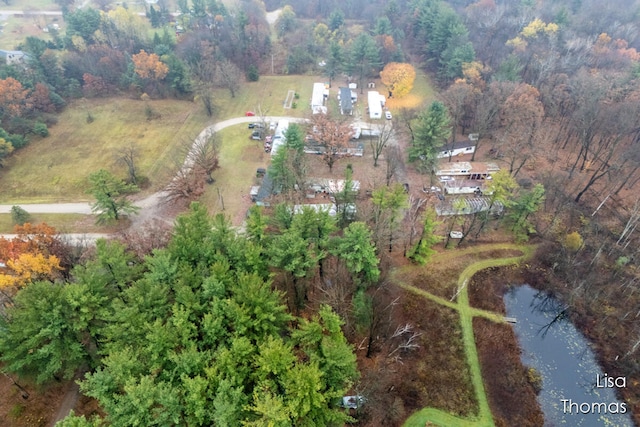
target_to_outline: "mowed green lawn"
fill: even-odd
[[[251,186],[260,184],[256,177],[256,169],[260,167],[267,168],[270,163],[270,153],[264,152],[263,142],[249,139],[251,132],[245,124],[230,127],[219,132],[221,142],[219,152],[220,168],[213,175],[216,181],[211,185],[207,186],[205,193],[200,199],[202,203],[206,205],[211,214],[222,213],[229,217],[235,225],[239,225],[242,221],[247,210],[251,205],[249,194]]]
[[[86,192],[88,186],[87,177],[102,167],[125,179],[127,170],[116,161],[118,151],[133,145],[138,153],[137,166],[141,175],[149,177],[151,184],[150,191],[160,188],[170,179],[176,164],[184,158],[184,145],[189,145],[197,134],[212,121],[205,115],[201,106],[193,102],[170,100],[155,100],[148,102],[152,109],[161,116],[148,122],[146,118],[144,101],[119,98],[108,99],[80,100],[69,106],[59,117],[58,123],[51,127],[49,137],[32,141],[28,146],[14,153],[6,162],[6,166],[0,170],[0,203],[36,203],[92,200]],[[91,124],[87,122],[88,111],[95,118]]]
[[[326,78],[320,76],[293,75],[289,76],[261,76],[259,81],[243,83],[241,88],[232,99],[228,90],[220,90],[216,92],[217,115],[220,120],[242,116],[248,111],[270,116],[285,116],[304,117],[310,114],[310,102],[314,82],[325,82]],[[299,99],[293,101],[297,103],[297,108],[285,109],[283,105],[289,90],[293,90],[299,94]]]

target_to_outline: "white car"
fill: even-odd
[[[392,119],[392,115],[390,111],[386,110],[388,111],[385,111],[385,117],[387,120],[391,120]]]
[[[455,239],[459,239],[463,238],[463,233],[460,231],[451,231],[450,233],[450,237]]]

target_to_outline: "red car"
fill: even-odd
[[[255,116],[255,113],[251,111],[247,111],[245,114],[245,116]]]

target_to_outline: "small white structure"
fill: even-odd
[[[326,114],[327,110],[326,106],[324,105],[325,93],[325,87],[324,83],[314,83],[313,88],[311,103],[311,109],[313,114],[320,114],[318,113]]]
[[[445,158],[452,157],[460,155],[469,154],[473,154],[475,151],[476,145],[475,141],[467,140],[465,141],[459,141],[452,143],[446,144],[441,147],[441,150],[438,154],[437,158]]]
[[[382,103],[380,94],[376,91],[368,91],[368,102],[369,114],[371,119],[382,119]]]
[[[355,395],[351,396],[344,396],[342,399],[342,406],[345,408],[352,409],[356,409],[362,406],[363,406],[366,401],[366,397],[365,399],[364,396],[358,395]]]
[[[257,200],[260,188],[260,186],[252,186],[250,189],[250,195],[252,202],[256,202]]]

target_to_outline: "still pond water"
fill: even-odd
[[[524,365],[533,367],[542,375],[543,387],[538,399],[545,416],[545,427],[559,426],[594,427],[606,426],[617,427],[633,427],[627,405],[617,400],[614,392],[615,384],[611,384],[613,378],[607,378],[595,359],[593,352],[584,338],[569,321],[558,316],[564,307],[556,300],[525,285],[513,288],[504,298],[507,316],[517,318],[517,323],[513,325],[522,351],[522,360]],[[620,387],[625,379],[618,379],[617,383]],[[614,387],[597,387],[610,384]]]

